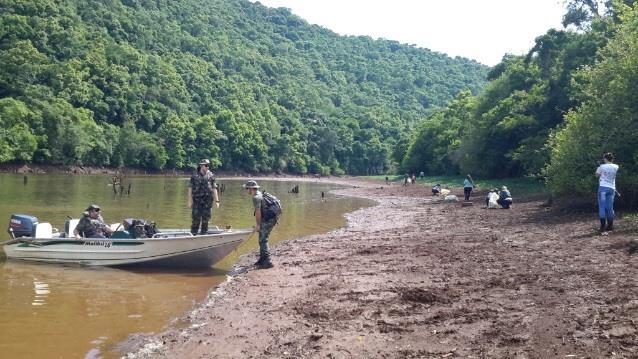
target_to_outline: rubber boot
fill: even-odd
[[[613,231],[613,221],[614,221],[613,219],[609,219],[607,222],[606,232],[607,231]]]
[[[605,225],[606,220],[603,218],[601,218],[600,221],[600,226],[599,231],[600,233],[604,233],[605,232],[606,224]]]
[[[270,260],[266,260],[261,264],[259,265],[259,269],[266,269],[273,268],[274,266]]]
[[[262,263],[258,265],[259,269],[266,269],[271,268],[275,265],[273,265],[268,254],[266,254],[263,258],[263,259]]]
[[[264,261],[264,259],[263,255],[260,254],[259,259],[254,264],[254,266],[258,267],[262,265]]]
[[[206,235],[208,231],[208,222],[206,222],[202,221],[201,228],[201,235]]]

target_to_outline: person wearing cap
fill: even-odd
[[[273,228],[277,222],[277,218],[266,219],[262,214],[262,205],[263,195],[261,191],[259,191],[260,186],[258,185],[256,181],[250,180],[245,183],[244,187],[246,191],[252,198],[254,213],[256,224],[255,229],[259,234],[259,242],[260,254],[259,259],[255,264],[255,266],[264,269],[273,267],[270,256],[268,242],[268,238]]]
[[[74,234],[76,238],[105,238],[111,234],[112,232],[111,228],[105,223],[100,213],[100,206],[93,204],[87,208],[75,229]]]
[[[188,187],[188,207],[192,209],[192,217],[191,234],[196,235],[199,231],[202,235],[207,233],[209,221],[211,218],[213,201],[217,209],[219,206],[219,200],[217,187],[213,173],[209,170],[210,162],[208,159],[203,159],[199,164],[196,171],[191,178]]]
[[[505,209],[509,209],[512,204],[513,201],[510,192],[506,186],[502,186],[501,191],[497,194],[499,194],[499,198],[497,202],[501,207]]]

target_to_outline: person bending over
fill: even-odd
[[[499,193],[499,198],[497,202],[501,207],[505,209],[509,209],[512,204],[512,198],[510,192],[506,186],[502,186],[501,190]]]
[[[272,230],[277,223],[279,217],[270,215],[266,213],[263,201],[264,201],[264,194],[259,189],[260,187],[256,181],[250,180],[244,184],[245,191],[250,197],[251,195],[254,210],[255,224],[256,224],[255,229],[259,234],[259,259],[255,264],[255,266],[261,269],[273,268],[273,264],[271,261],[271,257],[268,244],[269,236]]]

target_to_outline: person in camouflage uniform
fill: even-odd
[[[252,180],[245,183],[244,187],[249,195],[251,195],[254,209],[254,214],[256,222],[255,230],[259,233],[259,243],[260,253],[259,260],[254,264],[259,268],[264,269],[271,268],[274,266],[271,261],[268,243],[268,238],[273,228],[277,223],[277,217],[271,218],[265,218],[262,214],[262,201],[263,199],[262,192],[258,190],[260,187],[257,182]]]
[[[111,229],[104,221],[100,214],[100,206],[93,204],[87,208],[75,229],[74,234],[76,238],[105,238],[112,233]]]
[[[188,207],[192,209],[192,217],[191,234],[196,235],[201,226],[200,234],[206,234],[208,230],[208,223],[211,218],[213,201],[217,209],[219,206],[219,199],[215,179],[213,173],[209,170],[210,162],[207,158],[200,162],[196,172],[191,178],[188,187]]]

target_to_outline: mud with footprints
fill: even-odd
[[[621,220],[617,221],[617,231],[608,236],[598,236],[594,229],[597,224],[595,212],[566,213],[541,206],[542,200],[516,201],[511,210],[488,210],[483,208],[483,196],[474,197],[473,206],[463,207],[458,203],[447,204],[429,194],[429,188],[373,185],[351,182],[359,187],[341,191],[345,194],[377,199],[379,205],[349,214],[349,227],[328,234],[308,237],[280,244],[273,249],[275,269],[254,270],[248,265],[256,259],[250,256],[242,259],[237,274],[210,294],[205,303],[187,316],[187,328],[170,330],[141,341],[144,346],[130,357],[249,358],[565,358],[638,357],[638,254],[632,255],[635,232]]]

